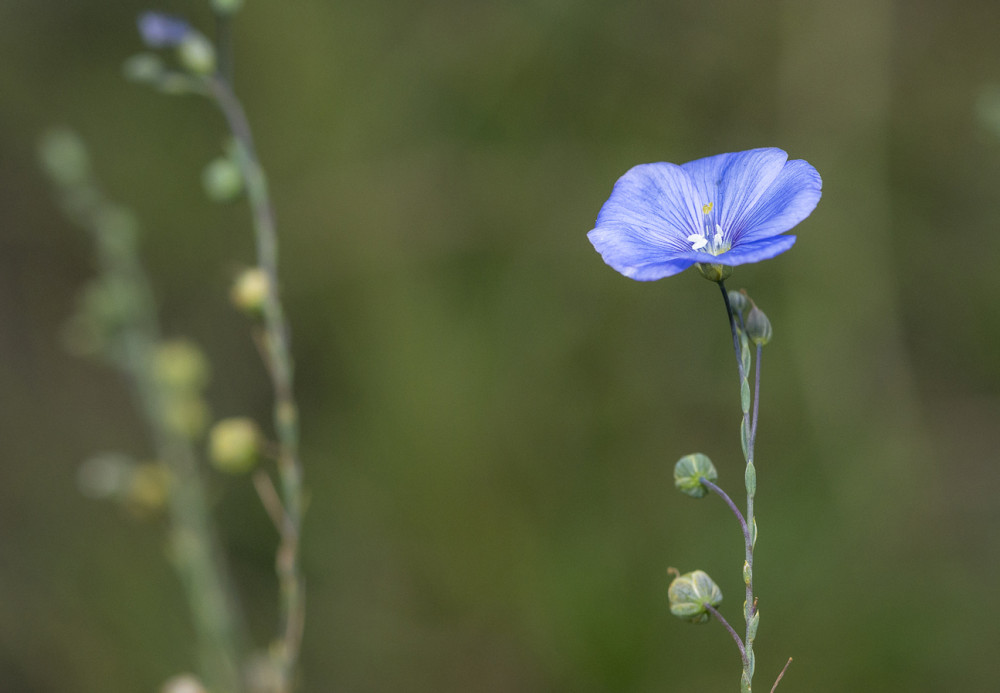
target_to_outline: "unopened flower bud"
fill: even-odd
[[[745,311],[749,304],[749,300],[745,292],[741,291],[728,291],[727,293],[731,309],[735,315],[739,315]]]
[[[158,383],[171,390],[186,392],[198,392],[208,383],[209,367],[207,360],[201,350],[191,342],[184,340],[176,340],[161,344],[155,353],[153,367],[155,377]]]
[[[733,271],[733,267],[728,265],[716,264],[696,263],[695,265],[698,270],[705,278],[715,282],[720,282],[730,277]]]
[[[683,493],[695,498],[702,498],[709,490],[702,484],[701,479],[703,478],[713,482],[719,477],[716,469],[708,457],[700,453],[683,456],[675,465],[674,472],[675,487]]]
[[[694,623],[706,623],[711,616],[705,607],[706,604],[716,607],[720,604],[723,598],[721,590],[707,574],[699,569],[676,577],[671,583],[668,590],[671,614]]]
[[[223,202],[231,200],[238,196],[243,189],[243,177],[237,164],[227,157],[218,157],[207,164],[202,173],[202,183],[206,194],[212,201]]]
[[[230,293],[230,297],[234,305],[243,311],[251,315],[257,315],[261,313],[270,290],[270,281],[266,272],[259,268],[250,268],[243,271],[236,279]]]
[[[125,78],[130,81],[140,83],[155,83],[162,78],[166,70],[163,61],[158,55],[151,53],[139,53],[128,58],[124,63],[122,68]]]
[[[151,48],[159,48],[176,46],[186,39],[191,30],[187,22],[176,17],[158,12],[145,12],[139,16],[137,23],[140,34],[144,42]]]
[[[130,457],[120,453],[104,453],[91,457],[82,463],[77,474],[77,479],[80,490],[86,496],[97,499],[106,499],[122,496],[127,491],[131,481],[134,462]]]
[[[241,9],[243,5],[243,0],[211,0],[212,9],[217,13],[223,15],[230,15],[235,13]]]
[[[177,56],[181,64],[193,73],[201,75],[211,74],[216,69],[216,58],[214,46],[205,36],[196,31],[190,31],[178,45]]]
[[[766,315],[753,303],[751,310],[747,316],[745,324],[747,335],[755,344],[760,345],[766,344],[771,340],[772,334],[772,327]]]
[[[90,175],[90,163],[88,154],[84,143],[76,133],[67,129],[58,129],[47,132],[42,139],[39,153],[42,165],[51,178],[59,184],[65,187],[72,187],[84,183]]]
[[[210,458],[214,466],[221,471],[233,474],[243,473],[252,469],[257,460],[260,443],[260,435],[256,423],[249,418],[235,417],[220,421],[214,425],[210,433]]]
[[[195,677],[189,674],[182,674],[173,677],[164,683],[161,689],[161,693],[207,693],[207,690],[201,682]]]

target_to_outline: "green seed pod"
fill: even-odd
[[[154,355],[153,369],[155,378],[160,385],[174,392],[199,392],[207,384],[209,377],[209,366],[207,360],[201,350],[191,342],[184,340],[176,340],[161,344]]]
[[[259,268],[250,268],[245,270],[239,275],[234,283],[230,293],[230,297],[234,305],[242,311],[252,316],[257,316],[261,314],[270,289],[270,281],[266,272]]]
[[[200,75],[207,75],[213,73],[216,67],[216,58],[214,46],[205,36],[195,31],[189,31],[185,38],[177,47],[177,54],[179,62],[192,73]]]
[[[228,157],[218,157],[207,164],[202,173],[202,182],[206,195],[215,202],[223,202],[233,200],[243,191],[243,177],[238,165]]]
[[[706,604],[716,607],[720,604],[723,598],[721,590],[707,574],[700,570],[696,570],[676,577],[671,583],[668,590],[671,614],[694,623],[706,623],[709,619],[711,614],[705,609]]]
[[[772,334],[772,327],[766,315],[754,304],[746,318],[746,330],[749,337],[756,345],[765,345],[771,340]]]
[[[712,281],[719,282],[731,277],[734,267],[720,264],[712,264],[696,263],[696,267],[703,277]]]
[[[683,493],[695,498],[700,498],[708,494],[708,489],[701,482],[702,477],[713,482],[718,479],[718,474],[710,459],[702,453],[694,453],[683,457],[675,464],[674,473],[675,486]]]
[[[210,458],[214,466],[221,471],[232,474],[240,474],[248,471],[256,465],[260,443],[260,435],[256,423],[249,418],[235,417],[220,421],[214,425],[210,433]]]

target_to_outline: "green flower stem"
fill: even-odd
[[[759,616],[755,618],[757,609],[753,591],[753,553],[756,540],[756,524],[754,514],[754,498],[756,487],[756,474],[753,455],[753,426],[750,416],[750,411],[744,398],[742,409],[743,417],[741,433],[747,468],[745,476],[747,495],[747,501],[745,519],[747,530],[745,534],[745,559],[743,570],[745,590],[744,614],[746,626],[745,648],[743,660],[743,673],[741,679],[741,693],[751,693],[754,663],[753,643],[756,633]],[[719,284],[724,300],[732,335],[741,387],[741,391],[748,386],[747,380],[748,376],[743,362],[740,335],[724,283],[721,279]],[[756,413],[756,396],[754,407]]]
[[[702,606],[725,627],[732,637],[740,652],[741,659],[746,663],[746,655],[744,645],[741,639],[734,629],[716,608],[710,604],[706,603]]]
[[[263,306],[264,356],[275,394],[274,421],[278,444],[278,468],[284,517],[279,529],[280,539],[276,562],[281,598],[281,630],[276,654],[280,680],[277,693],[287,693],[293,689],[304,621],[304,582],[300,571],[299,544],[303,506],[302,470],[299,455],[299,425],[293,387],[293,367],[289,343],[289,332],[278,293],[277,238],[273,208],[270,201],[266,179],[257,156],[250,127],[243,108],[225,77],[218,73],[208,79],[208,89],[223,114],[240,150],[239,160],[251,207],[256,240],[258,266],[269,279],[269,290]]]

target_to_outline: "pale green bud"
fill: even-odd
[[[241,9],[243,5],[243,0],[211,0],[212,9],[217,13],[223,15],[230,15],[235,13]]]
[[[214,46],[205,36],[195,31],[190,31],[177,47],[178,60],[182,65],[193,73],[201,75],[211,74],[216,69],[216,58]]]
[[[139,53],[128,58],[123,65],[123,73],[126,79],[133,82],[151,84],[158,82],[164,75],[166,71],[163,61],[158,55],[151,53]]]
[[[204,686],[195,676],[188,674],[182,674],[173,677],[164,683],[160,690],[160,693],[207,693],[207,689]]]
[[[257,461],[260,444],[260,434],[256,423],[249,418],[235,417],[220,421],[213,426],[209,436],[210,458],[214,466],[221,471],[233,474],[244,473],[253,468]]]
[[[230,297],[234,305],[247,314],[255,316],[261,313],[270,290],[271,283],[266,272],[259,268],[250,268],[245,270],[239,275],[234,283],[230,293]]]
[[[697,263],[695,265],[698,270],[705,278],[715,282],[720,282],[730,277],[733,271],[733,267],[729,265]]]
[[[683,493],[695,498],[702,498],[709,490],[702,484],[701,479],[704,478],[713,483],[719,477],[716,469],[708,457],[700,453],[683,456],[675,465],[674,474],[675,487]]]
[[[160,345],[154,354],[153,371],[157,382],[170,390],[184,392],[198,392],[207,384],[209,377],[209,364],[203,353],[196,345],[186,340],[174,340]]]
[[[77,478],[80,491],[85,495],[92,498],[103,499],[123,496],[130,486],[134,461],[126,455],[119,453],[103,453],[92,457],[83,462],[78,471]]]
[[[723,596],[721,590],[707,574],[699,569],[676,577],[671,583],[668,590],[671,614],[694,623],[706,623],[711,616],[704,605],[708,604],[715,608],[722,602]]]
[[[754,303],[746,319],[745,326],[748,337],[757,345],[765,345],[771,340],[772,334],[772,327],[766,316]]]
[[[66,187],[73,187],[86,182],[90,175],[90,161],[85,145],[78,135],[69,129],[58,129],[47,132],[42,138],[39,151],[39,155],[43,167],[50,177],[60,185]]]
[[[243,176],[237,164],[228,157],[218,157],[207,164],[202,173],[202,184],[207,196],[213,201],[222,202],[231,200],[238,196],[243,190]]]

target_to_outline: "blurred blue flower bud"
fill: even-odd
[[[165,14],[157,12],[145,12],[138,17],[138,29],[143,40],[149,47],[154,48],[172,47],[181,44],[187,37],[191,31],[189,24],[184,20]]]

